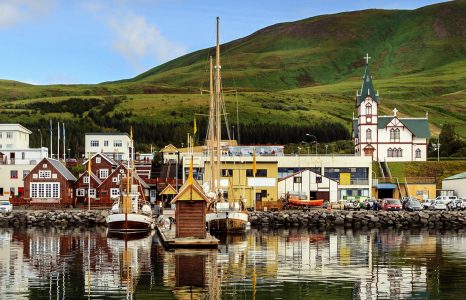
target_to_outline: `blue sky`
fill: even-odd
[[[225,42],[248,35],[264,27],[277,23],[297,20],[317,15],[371,8],[400,9],[411,9],[439,2],[427,0],[323,0],[319,1],[307,0],[233,0],[229,1],[215,0],[0,0],[0,78],[16,80],[36,84],[67,83],[95,83],[132,77],[169,60],[190,52],[211,46],[215,43],[215,16],[221,16],[221,41]]]

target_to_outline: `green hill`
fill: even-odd
[[[453,123],[461,137],[466,136],[466,0],[441,3],[414,10],[368,10],[320,16],[294,22],[277,24],[260,30],[246,37],[222,45],[222,74],[224,88],[239,90],[237,95],[226,95],[227,110],[230,114],[230,125],[235,125],[237,138],[236,109],[239,113],[241,141],[245,143],[299,143],[308,132],[318,135],[320,143],[349,138],[355,91],[360,87],[363,70],[363,57],[367,51],[372,58],[371,69],[375,86],[381,93],[381,113],[390,114],[393,107],[397,107],[401,115],[422,116],[428,111],[432,132],[436,136],[440,124]],[[146,146],[151,143],[164,144],[185,142],[187,132],[191,130],[194,113],[206,113],[208,109],[208,96],[199,94],[199,89],[208,87],[208,55],[214,53],[212,48],[191,53],[154,68],[134,78],[92,85],[54,85],[40,86],[5,80],[0,81],[0,122],[20,122],[34,132],[30,139],[35,147],[39,144],[38,128],[46,132],[49,119],[64,121],[68,124],[67,132],[71,133],[69,140],[72,152],[79,152],[86,131],[128,131],[130,124],[134,125],[139,146]],[[201,141],[206,127],[205,119],[198,117],[199,139]],[[43,142],[48,143],[46,133]]]

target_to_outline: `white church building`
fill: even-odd
[[[374,161],[427,161],[427,140],[430,136],[428,121],[428,114],[423,118],[402,118],[397,116],[398,109],[394,108],[392,116],[383,116],[379,115],[379,108],[380,100],[378,92],[374,89],[368,63],[370,57],[366,54],[366,66],[361,89],[356,96],[357,118],[353,115],[353,120],[352,129],[356,156],[371,156]]]

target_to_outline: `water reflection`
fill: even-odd
[[[253,229],[246,235],[222,236],[220,250],[178,250],[167,253],[160,244],[156,236],[146,236],[131,240],[112,237],[107,237],[104,229],[81,229],[67,230],[30,228],[20,230],[0,229],[0,293],[3,297],[13,299],[66,299],[70,298],[119,299],[147,298],[174,299],[257,299],[281,298],[286,299],[349,299],[462,298],[466,290],[466,236],[465,232],[394,231],[361,231],[343,230],[331,232],[296,230],[261,231]]]

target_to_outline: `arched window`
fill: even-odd
[[[393,157],[393,149],[392,148],[388,148],[387,152],[387,156],[389,157]]]
[[[369,142],[372,140],[372,131],[371,129],[367,129],[366,132],[366,141]]]
[[[398,151],[398,157],[402,157],[403,155],[402,156],[403,151],[402,148],[399,148]]]
[[[372,115],[372,105],[369,103],[367,103],[365,109],[366,107],[366,115]]]
[[[400,140],[400,129],[398,128],[396,128],[394,132],[395,136],[395,141],[399,142]]]
[[[392,129],[390,129],[390,140],[391,142],[395,140],[395,131],[392,127]]]
[[[421,158],[421,151],[418,147],[415,152],[415,157],[417,158]]]
[[[399,156],[398,149],[395,148],[393,151],[393,157],[398,157]]]

